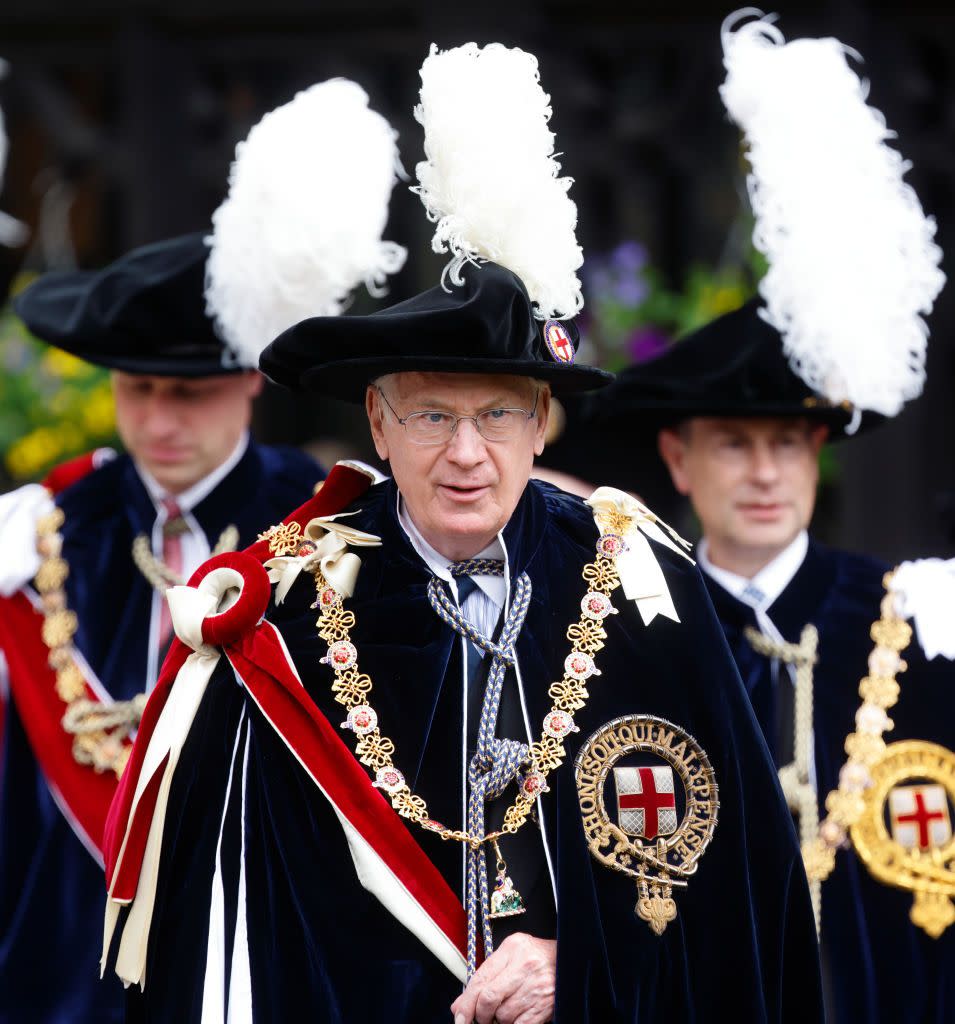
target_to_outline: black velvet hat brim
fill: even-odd
[[[534,361],[485,360],[458,358],[416,358],[406,357],[357,359],[342,361],[330,366],[303,368],[297,385],[309,391],[329,395],[353,402],[363,402],[367,385],[386,374],[401,372],[415,372],[493,374],[528,377],[548,382],[556,395],[585,392],[605,386],[613,379],[612,374],[596,368],[567,366],[560,364],[549,365]]]
[[[204,281],[208,248],[201,232],[138,248],[98,271],[53,272],[42,276],[14,300],[14,309],[35,337],[95,365],[130,373],[180,377],[202,377],[239,372],[244,368],[224,362],[226,350],[205,310]]]
[[[492,263],[464,268],[464,285],[446,288],[438,286],[396,305],[367,316],[315,317],[301,322],[280,335],[262,354],[259,368],[275,383],[291,389],[303,389],[353,402],[363,402],[366,386],[377,377],[396,372],[431,372],[516,375],[548,381],[557,395],[601,388],[613,379],[611,374],[598,368],[560,361],[548,354],[540,322],[536,319],[524,286],[514,274]],[[577,333],[572,321],[562,323],[576,350]]]

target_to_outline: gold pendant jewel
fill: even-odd
[[[495,920],[519,915],[524,913],[526,909],[523,899],[514,886],[509,876],[496,839],[492,841],[497,860],[496,867],[496,884],[489,901],[489,919]]]

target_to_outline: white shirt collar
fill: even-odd
[[[700,567],[727,591],[743,603],[755,608],[767,609],[774,603],[787,587],[804,561],[808,550],[808,535],[806,530],[802,530],[787,547],[750,579],[713,565],[708,556],[708,543],[705,538],[699,543],[697,553]]]
[[[399,523],[415,550],[435,575],[452,585],[456,598],[457,594],[456,582],[447,569],[453,560],[441,554],[424,538],[413,521],[405,503],[399,491],[397,498],[397,512]],[[499,609],[504,606],[507,592],[507,584],[506,577],[489,576],[474,576],[473,578],[479,589],[491,599]],[[492,542],[474,557],[506,560],[506,553],[500,533]]]
[[[197,504],[210,494],[235,467],[244,455],[248,447],[250,439],[249,432],[244,431],[237,445],[228,458],[209,474],[181,494],[173,496],[183,514],[190,512]],[[171,496],[140,463],[136,462],[136,469],[157,509],[161,508],[162,500]]]

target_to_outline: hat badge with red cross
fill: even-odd
[[[575,349],[569,333],[565,327],[560,321],[551,319],[546,321],[543,328],[543,335],[546,346],[552,357],[558,362],[572,364],[575,358]]]

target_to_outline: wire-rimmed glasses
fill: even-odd
[[[460,422],[464,420],[471,421],[480,435],[486,440],[494,442],[504,442],[514,440],[522,431],[528,422],[535,417],[539,396],[539,390],[535,396],[534,407],[529,411],[522,408],[493,408],[480,413],[476,416],[460,416],[443,410],[426,410],[414,412],[404,417],[399,416],[380,388],[376,386],[377,391],[397,421],[405,430],[410,441],[418,445],[441,445],[450,442]]]

